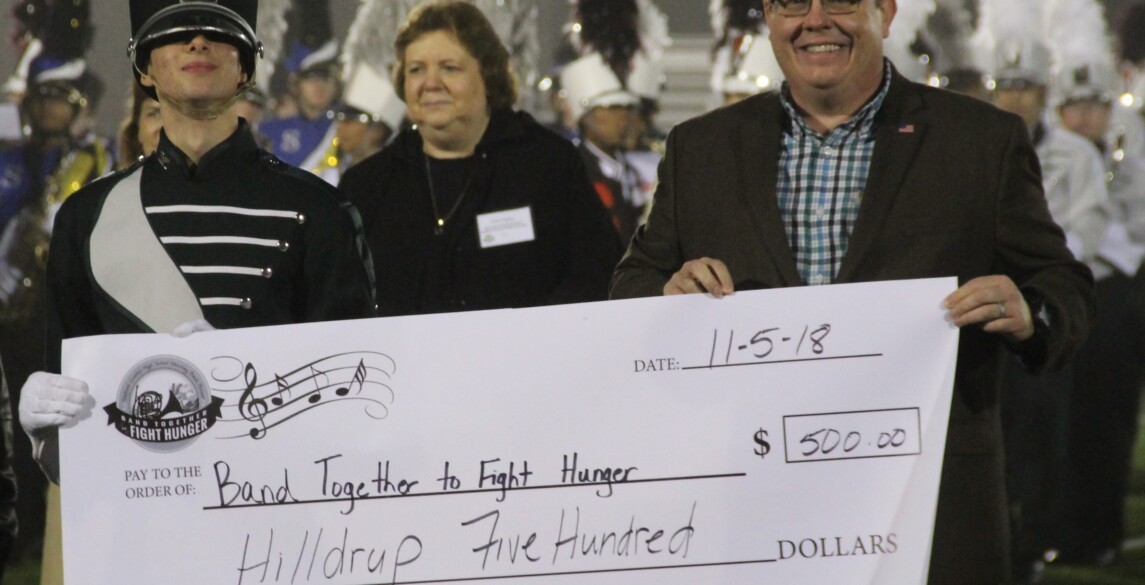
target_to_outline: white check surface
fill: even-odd
[[[63,371],[88,381],[97,404],[92,416],[61,432],[65,574],[67,585],[467,583],[608,584],[780,583],[889,585],[925,583],[959,332],[945,321],[939,301],[957,287],[954,278],[736,293],[720,301],[697,295],[552,307],[197,333],[182,340],[166,335],[107,336],[66,341]],[[207,380],[202,395],[194,397],[195,379]]]

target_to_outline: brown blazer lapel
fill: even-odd
[[[782,224],[777,197],[777,179],[779,154],[785,117],[778,95],[773,93],[756,98],[760,106],[751,110],[752,116],[732,129],[738,135],[732,143],[742,145],[735,150],[736,166],[740,174],[738,184],[742,186],[738,194],[747,210],[778,276],[779,283],[760,283],[767,286],[795,286],[802,283]]]
[[[880,233],[899,193],[903,181],[913,162],[927,131],[927,127],[919,111],[922,107],[922,99],[910,82],[895,72],[892,77],[890,90],[875,119],[876,144],[856,223],[850,237],[847,251],[834,282],[847,282],[853,280],[864,256]]]

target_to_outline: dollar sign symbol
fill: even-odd
[[[764,458],[770,451],[771,447],[769,443],[766,439],[768,438],[768,431],[761,428],[754,435],[754,442],[758,445],[753,452],[761,458]]]

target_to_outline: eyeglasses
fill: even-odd
[[[770,0],[767,6],[780,15],[790,17],[807,15],[810,11],[813,0]],[[862,0],[819,0],[824,13],[835,15],[844,15],[856,12]]]

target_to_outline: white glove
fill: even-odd
[[[171,335],[178,338],[185,338],[196,332],[210,331],[217,330],[205,319],[196,319],[181,324],[172,331]]]
[[[87,385],[84,381],[65,376],[36,371],[27,380],[22,387],[18,410],[21,425],[31,440],[33,449],[33,456],[50,480],[59,484],[59,454],[58,431],[60,427],[72,425],[90,415],[94,405],[94,399],[90,396]]]

